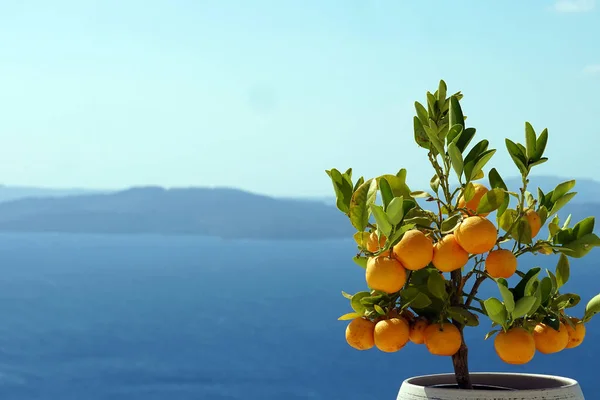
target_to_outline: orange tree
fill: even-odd
[[[399,352],[407,343],[424,344],[431,354],[451,357],[458,387],[471,388],[468,366],[468,349],[463,336],[464,327],[479,326],[479,315],[488,316],[492,329],[484,339],[494,336],[495,350],[500,359],[511,364],[528,363],[537,352],[547,354],[578,346],[585,336],[585,324],[600,308],[600,295],[590,300],[581,318],[570,316],[567,310],[580,302],[580,295],[560,292],[570,275],[569,258],[581,258],[600,243],[600,238],[593,233],[594,217],[588,217],[570,227],[570,216],[561,224],[557,212],[573,198],[575,181],[566,181],[547,193],[538,188],[535,195],[528,191],[529,175],[534,167],[547,161],[544,154],[548,136],[547,128],[537,135],[530,123],[525,123],[525,144],[506,139],[506,147],[522,178],[522,184],[517,192],[510,191],[496,169],[487,171],[488,185],[478,182],[486,177],[485,168],[496,152],[485,138],[470,146],[477,130],[466,125],[460,103],[463,94],[459,92],[447,97],[447,86],[443,80],[435,93],[427,93],[427,107],[415,101],[414,139],[426,155],[435,172],[430,181],[431,192],[411,191],[406,183],[406,170],[366,180],[362,177],[353,183],[351,168],[344,172],[334,169],[326,171],[333,183],[337,208],[346,215],[357,232],[353,235],[359,249],[353,260],[364,269],[367,290],[352,294],[341,292],[349,301],[353,311],[338,318],[350,321],[346,328],[346,343],[359,350],[378,349],[385,352]],[[556,269],[541,277],[541,268],[519,263],[519,257],[528,254],[558,255]],[[499,295],[484,300],[477,297],[479,287],[486,279],[495,283]],[[543,225],[547,225],[548,237],[543,239],[537,237]]]

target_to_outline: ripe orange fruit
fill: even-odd
[[[424,268],[431,262],[433,255],[433,244],[430,238],[420,231],[415,229],[406,232],[402,238],[393,248],[393,256],[398,259],[405,268],[409,270],[418,270]]]
[[[384,352],[395,352],[403,348],[409,340],[409,325],[404,318],[393,318],[379,321],[375,326],[374,337],[375,346],[380,350]]]
[[[488,254],[485,263],[485,269],[492,278],[509,278],[516,272],[517,266],[517,260],[515,256],[511,251],[504,249],[492,251]]]
[[[534,238],[539,232],[541,228],[541,220],[537,212],[532,209],[530,209],[526,211],[525,216],[530,226],[531,232],[531,238]]]
[[[495,350],[500,359],[506,363],[516,365],[525,364],[532,360],[536,351],[535,341],[533,335],[524,329],[519,327],[514,327],[505,332],[503,331],[499,332],[494,341]]]
[[[478,183],[473,183],[474,189],[474,195],[472,199],[467,202],[466,203],[463,195],[459,200],[458,207],[461,208],[467,208],[470,215],[475,215],[477,209],[482,197],[488,192],[488,188],[483,185]],[[478,214],[485,217],[490,213],[486,213],[484,214]]]
[[[424,333],[425,329],[429,326],[428,321],[424,318],[418,318],[410,327],[410,332],[409,337],[410,341],[416,344],[424,344]]]
[[[405,269],[400,262],[393,258],[385,256],[377,256],[375,257],[370,257],[367,262],[366,273],[366,281],[368,286],[372,289],[382,291],[386,293],[394,293],[399,291],[404,286],[407,278]]]
[[[365,318],[356,318],[349,323],[345,332],[346,342],[352,347],[358,350],[368,350],[374,346],[374,335],[375,323]]]
[[[470,254],[482,254],[491,250],[495,244],[497,239],[497,230],[493,223],[481,216],[473,216],[465,218],[455,231],[456,239],[461,247]]]
[[[584,323],[577,318],[572,317],[571,320],[575,325],[575,328],[572,328],[569,324],[565,324],[569,339],[566,348],[574,348],[580,345],[583,341],[586,333],[586,329]]]
[[[424,343],[431,354],[442,356],[452,356],[458,351],[462,343],[462,340],[460,332],[452,323],[445,323],[442,325],[437,323],[428,326],[424,331]]]
[[[458,243],[453,233],[445,236],[438,242],[434,246],[432,263],[440,272],[451,272],[461,268],[466,265],[469,259],[469,255]]]
[[[377,236],[376,232],[372,232],[369,236],[369,238],[367,242],[367,250],[372,253],[374,253],[378,251],[384,247],[386,243],[387,239],[385,235],[381,234],[381,236]],[[380,255],[385,255],[389,256],[391,253],[391,251]]]
[[[565,349],[569,340],[569,336],[565,325],[560,321],[560,327],[558,331],[543,323],[538,324],[534,329],[533,334],[537,351],[538,351],[544,354],[550,354],[559,352]]]

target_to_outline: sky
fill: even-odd
[[[600,124],[600,6],[592,0],[420,1],[378,0],[96,0],[2,0],[0,8],[0,184],[46,187],[116,189],[140,185],[233,187],[276,196],[332,196],[333,189],[324,170],[353,168],[355,176],[373,177],[407,168],[410,185],[425,187],[433,173],[424,151],[414,143],[412,125],[415,99],[425,103],[426,91],[435,91],[440,79],[446,80],[450,92],[463,91],[462,107],[470,125],[478,129],[477,139],[487,138],[498,151],[490,163],[505,176],[518,175],[504,147],[504,137],[524,142],[524,121],[530,121],[536,130],[549,129],[548,162],[537,168],[537,174],[595,178],[599,170]]]

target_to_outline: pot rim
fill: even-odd
[[[486,382],[486,378],[500,377],[505,378],[508,383],[511,377],[521,380],[527,380],[555,382],[555,385],[544,386],[536,385],[536,388],[523,388],[523,389],[507,387],[508,391],[514,391],[525,394],[553,390],[567,390],[576,389],[580,386],[577,381],[571,378],[546,374],[525,373],[511,372],[474,372],[470,374],[474,384],[506,387],[506,385],[495,382]],[[406,379],[402,382],[402,386],[407,389],[426,390],[431,394],[438,394],[448,393],[448,390],[466,392],[472,395],[482,394],[498,393],[498,390],[475,389],[469,390],[454,388],[448,388],[434,387],[430,386],[432,381],[438,381],[432,384],[440,384],[455,383],[455,377],[454,373],[440,373],[415,376]],[[430,381],[428,385],[419,384],[419,381]]]

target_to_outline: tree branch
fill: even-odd
[[[482,283],[487,277],[486,275],[480,275],[476,280],[474,283],[465,303],[467,307],[471,304],[479,288],[479,287]]]

